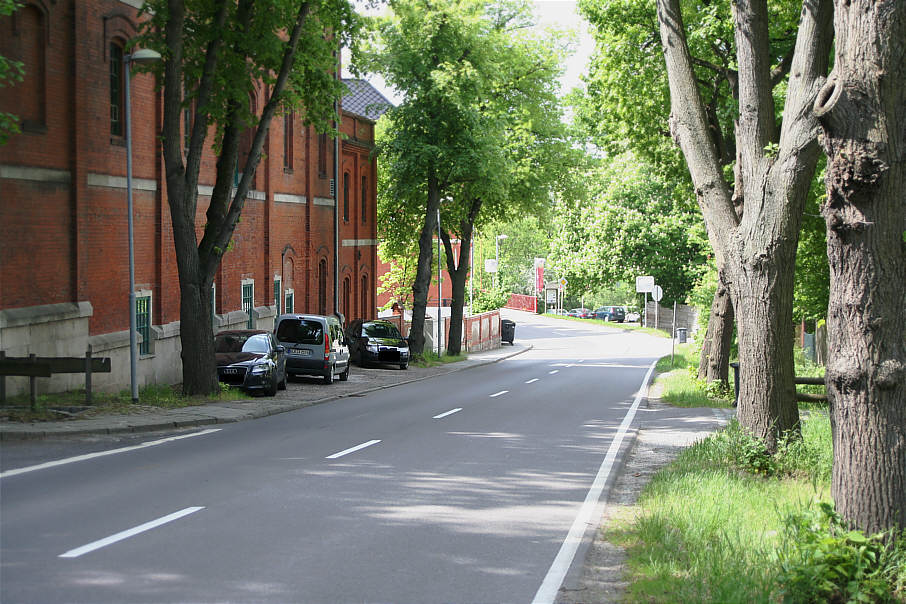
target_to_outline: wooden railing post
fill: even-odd
[[[32,412],[37,411],[37,377],[33,375],[29,376],[30,386],[30,404]],[[37,362],[37,358],[35,353],[29,353],[29,360],[32,364]]]

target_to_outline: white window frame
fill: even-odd
[[[255,295],[254,279],[241,279],[240,298],[240,307],[242,311],[247,312],[248,316],[247,325],[248,329],[254,329],[254,320],[253,316],[254,310],[254,293]],[[245,298],[244,293],[246,286],[251,286],[251,301],[247,310],[245,306]]]

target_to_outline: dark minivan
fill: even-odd
[[[621,323],[625,321],[625,309],[621,306],[604,306],[595,310],[594,317],[601,320],[618,322]]]
[[[348,379],[349,371],[349,351],[340,321],[336,316],[297,314],[285,314],[277,317],[274,332],[276,339],[286,350],[286,371],[289,376],[309,375],[322,376],[325,384],[331,384],[335,376],[344,381]]]

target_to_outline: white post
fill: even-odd
[[[438,285],[437,322],[438,326],[437,349],[438,356],[441,355],[442,321],[441,305],[442,295],[441,242],[441,227],[439,207],[438,205],[437,212],[437,226],[438,248]]]

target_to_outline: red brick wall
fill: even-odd
[[[13,58],[30,57],[44,45],[44,72],[22,87],[0,88],[0,110],[15,112],[23,107],[43,103],[46,125],[13,137],[0,151],[0,166],[29,170],[34,180],[13,177],[0,179],[0,309],[89,300],[95,309],[89,326],[92,335],[128,329],[128,260],[126,188],[90,185],[89,179],[126,176],[125,140],[110,133],[109,42],[135,36],[138,11],[117,0],[63,0],[21,10],[23,17],[0,19],[0,54]],[[241,279],[255,280],[255,306],[272,306],[274,274],[282,275],[282,289],[294,288],[296,312],[318,311],[318,260],[328,259],[328,312],[333,312],[333,207],[315,204],[315,198],[329,199],[334,141],[329,140],[327,176],[317,173],[317,133],[303,127],[297,113],[293,129],[293,170],[283,169],[283,118],[274,119],[254,185],[267,199],[247,199],[231,245],[216,276],[216,311],[221,314],[241,309]],[[179,287],[165,179],[157,136],[162,118],[161,100],[149,75],[139,74],[132,79],[133,147],[133,177],[156,185],[156,191],[134,187],[135,288],[153,291],[153,324],[164,324],[179,320]],[[346,113],[340,127],[352,137],[342,143],[344,163],[351,169],[350,222],[341,225],[340,240],[375,240],[375,163],[368,158],[374,126]],[[341,246],[339,262],[351,277],[353,317],[374,315],[375,245]],[[203,161],[200,184],[212,186],[216,158],[208,152]],[[42,182],[35,168],[51,168],[68,177],[70,182]],[[361,221],[360,176],[366,176],[369,189],[366,222]],[[202,232],[209,198],[199,194],[196,221],[198,237]],[[280,203],[273,200],[276,193],[304,196],[308,203]],[[368,276],[368,309],[362,309],[361,276]],[[37,31],[49,34],[36,43]]]

